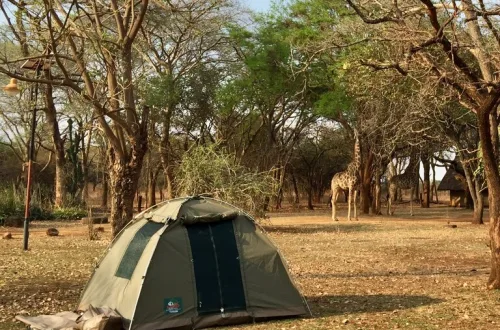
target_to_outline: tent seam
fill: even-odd
[[[252,318],[255,319],[254,317],[254,313],[248,310],[251,309],[248,298],[248,292],[246,275],[243,268],[242,257],[242,250],[241,243],[237,236],[237,231],[235,227],[235,221],[237,221],[238,217],[233,220],[232,219],[233,230],[235,237],[236,244],[238,252],[238,258],[240,266],[240,270],[242,278],[243,287],[245,296],[245,303],[247,312],[252,315]]]

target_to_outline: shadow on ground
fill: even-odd
[[[471,267],[467,269],[430,269],[424,270],[402,271],[373,272],[369,273],[346,273],[324,274],[309,273],[298,275],[301,277],[315,279],[333,278],[337,279],[356,278],[365,278],[370,279],[376,277],[393,277],[416,276],[432,276],[441,275],[464,276],[470,277],[477,276],[481,276],[489,274],[489,268],[476,269]]]
[[[323,232],[336,232],[340,233],[373,231],[377,229],[377,226],[371,224],[341,223],[337,223],[333,224],[327,224],[323,225],[319,224],[315,225],[265,225],[263,226],[266,231],[272,233],[279,233],[302,234],[309,234]]]
[[[397,310],[408,309],[427,305],[438,304],[446,300],[425,296],[399,295],[348,295],[346,296],[310,296],[306,298],[312,313],[313,317],[322,317],[346,314],[361,313],[391,312]]]

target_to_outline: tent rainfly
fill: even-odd
[[[131,330],[150,330],[179,328],[196,329],[214,326],[243,323],[266,318],[301,316],[310,314],[307,304],[291,280],[286,264],[277,249],[250,216],[229,204],[210,198],[200,196],[170,200],[155,206],[137,215],[131,223],[126,226],[112,243],[98,265],[83,292],[77,310],[86,310],[90,305],[98,307],[109,307],[115,310],[122,316],[125,327]]]

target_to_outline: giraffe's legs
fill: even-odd
[[[338,219],[336,216],[337,198],[338,198],[339,190],[338,188],[333,188],[332,191],[332,201],[331,199],[332,207],[332,220],[334,221],[338,221]]]
[[[354,212],[354,216],[355,220],[358,220],[357,209],[357,191],[358,190],[354,189],[353,207]]]
[[[351,207],[353,190],[352,187],[349,187],[348,200],[348,213],[347,220],[350,221],[351,219]]]
[[[390,192],[389,191],[387,202],[387,215],[390,215],[391,199],[392,197]]]
[[[410,193],[410,215],[413,216],[413,199],[414,189],[412,186]]]
[[[393,215],[392,206],[392,201],[394,197],[394,187],[391,185],[389,185],[389,196],[387,204],[387,215]]]

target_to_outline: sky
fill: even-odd
[[[271,0],[240,0],[241,3],[246,6],[256,11],[263,12],[267,11],[270,8]]]

